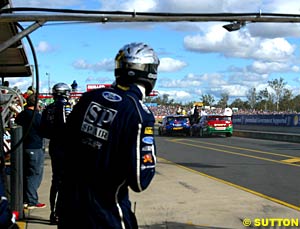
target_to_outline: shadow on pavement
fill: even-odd
[[[147,225],[139,225],[139,228],[142,229],[228,229],[230,228],[221,227],[223,228],[218,227],[206,226],[197,225],[187,224],[176,222],[166,222],[161,224]]]
[[[22,220],[22,221],[26,223],[34,224],[45,225],[50,225],[50,221],[49,220],[38,217],[27,217]]]

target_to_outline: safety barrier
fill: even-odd
[[[245,115],[239,114],[237,115],[233,115],[232,118],[233,124],[244,125],[254,125],[273,126],[283,126],[296,127],[300,127],[300,114],[267,114]]]

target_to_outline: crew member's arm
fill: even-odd
[[[131,172],[129,180],[129,185],[132,190],[136,192],[140,192],[146,189],[149,185],[153,178],[155,174],[156,158],[156,147],[154,137],[154,117],[147,115],[146,119],[145,121],[145,116],[143,122],[138,122],[137,130],[135,138],[135,142],[132,146],[131,153]]]

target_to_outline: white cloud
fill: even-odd
[[[203,81],[201,76],[190,73],[181,79],[177,79],[163,78],[159,79],[159,84],[161,87],[168,88],[183,88],[200,87],[203,83]]]
[[[299,72],[300,68],[296,65],[293,65],[293,63],[287,62],[278,62],[258,61],[254,61],[252,64],[244,67],[236,67],[232,66],[232,67],[227,69],[227,73],[236,75],[243,80],[248,81],[263,81],[267,79],[269,75],[273,73],[294,72],[294,73]]]
[[[261,74],[250,71],[246,68],[241,68],[238,70],[236,69],[237,71],[229,73],[227,73],[231,75],[228,78],[228,82],[231,84],[238,84],[252,86],[261,83],[266,82],[266,80],[268,80],[269,75],[267,74]]]
[[[129,1],[125,0],[111,0],[109,1],[105,0],[101,0],[101,10],[113,10],[132,11],[144,12],[151,11],[155,10],[156,6],[156,1],[154,0],[140,1],[142,0],[133,0]]]
[[[48,42],[44,41],[40,41],[37,46],[36,49],[36,51],[45,53],[46,52],[52,51],[53,49],[49,44]]]
[[[169,95],[169,99],[174,99],[175,102],[185,102],[189,101],[194,98],[192,97],[195,96],[190,93],[184,90],[177,90],[165,91],[161,90],[159,91],[160,95],[166,94]]]
[[[161,58],[160,60],[160,64],[158,70],[160,72],[173,72],[178,71],[187,66],[188,65],[184,62],[179,60],[176,60],[172,58]]]
[[[249,35],[242,33],[229,33],[219,25],[212,25],[204,35],[200,34],[186,36],[184,39],[184,44],[185,48],[191,51],[202,52],[220,52],[226,55],[240,55],[236,54],[241,50],[247,50],[250,44],[252,43],[251,38]]]
[[[176,0],[165,0],[161,1],[157,0],[158,5],[158,9],[162,12],[178,12],[199,13],[206,13],[213,12],[222,11],[224,2],[223,0],[216,0],[204,1],[186,0],[182,1]]]
[[[268,39],[262,40],[258,46],[253,46],[253,48],[257,48],[253,55],[253,58],[257,59],[279,61],[286,61],[292,57],[295,50],[295,47],[288,42],[288,41],[283,38],[277,38],[273,39]]]
[[[186,36],[184,39],[184,45],[186,49],[193,51],[210,52],[214,52],[223,47],[222,43],[226,34],[226,31],[218,25],[217,25],[210,27],[208,32],[204,35],[199,34]]]
[[[239,85],[225,85],[221,87],[221,91],[224,92],[224,91],[228,93],[230,95],[228,96],[235,97],[241,97],[245,96],[245,95],[247,92],[249,88],[250,87]]]
[[[262,12],[270,12],[288,14],[299,14],[300,12],[300,8],[299,1],[297,0],[281,1],[283,0],[274,0],[270,1],[265,1],[265,2],[262,6]]]
[[[297,71],[297,66],[291,67],[289,63],[275,62],[268,62],[254,61],[253,64],[247,69],[253,72],[255,72],[259,74],[268,74],[272,72],[276,72],[293,71]]]
[[[250,23],[246,25],[246,26],[251,36],[256,37],[267,38],[288,37],[300,37],[300,25],[296,23]]]
[[[91,70],[96,72],[101,71],[113,71],[114,67],[114,60],[110,59],[105,59],[101,61],[94,64],[91,64],[87,62],[83,59],[79,59],[79,60],[74,61],[72,65],[73,65],[74,68],[79,69]]]
[[[259,12],[260,7],[261,9],[262,3],[264,1],[258,0],[249,0],[245,1],[235,0],[224,0],[224,6],[223,10],[226,12],[230,12],[231,13],[236,12],[234,13],[247,12]]]
[[[295,50],[295,46],[291,45],[287,40],[283,38],[267,39],[253,38],[247,31],[241,31],[230,33],[227,32],[219,26],[216,25],[211,27],[207,33],[203,35],[189,35],[184,38],[184,45],[187,50],[198,52],[204,52],[219,53],[222,55],[229,57],[233,57],[253,59],[269,61],[286,61],[292,58]]]
[[[201,82],[205,82],[210,85],[213,86],[218,85],[218,86],[226,84],[226,81],[223,79],[225,79],[224,75],[222,75],[218,73],[206,73],[201,76]]]
[[[87,69],[91,68],[92,65],[87,63],[84,59],[78,59],[80,60],[76,60],[73,64],[73,67],[80,69]]]
[[[184,79],[163,79],[161,80],[160,81],[160,86],[166,88],[181,88],[196,87],[201,86],[202,83],[201,82],[196,80],[190,81],[188,81]]]
[[[299,72],[300,71],[300,67],[295,65],[291,67],[291,70],[294,72]]]

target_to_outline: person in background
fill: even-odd
[[[187,112],[184,106],[182,109],[182,110],[181,114],[185,116],[187,115]]]
[[[181,106],[178,106],[176,110],[176,114],[179,115],[183,114],[182,113],[182,109]]]
[[[72,91],[72,92],[76,92],[78,88],[78,85],[75,79],[71,85]]]
[[[26,100],[30,95],[35,94],[35,88],[34,90],[33,86],[29,86],[27,89],[27,90],[23,95],[23,96]]]
[[[31,94],[26,100],[27,105],[25,107],[23,111],[16,116],[15,122],[23,128],[23,136],[25,137],[23,143],[23,148],[24,156],[23,154],[24,184],[24,207],[30,209],[39,208],[43,208],[47,205],[39,202],[38,193],[37,191],[41,183],[43,177],[44,165],[44,157],[43,142],[43,138],[41,134],[41,115],[37,109],[38,103],[36,103],[36,94]]]
[[[136,192],[141,192],[149,186],[155,174],[156,158],[156,147],[154,137],[154,126],[155,120],[153,114],[142,101],[152,90],[156,82],[159,60],[155,52],[149,45],[142,43],[130,43],[121,48],[115,58],[115,81],[111,88],[103,88],[90,91],[83,94],[79,101],[74,107],[67,121],[66,133],[72,141],[66,147],[64,166],[64,174],[62,186],[61,209],[58,228],[128,228],[138,228],[137,219],[132,211],[128,188]]]
[[[4,81],[2,85],[2,86],[9,87],[9,81]]]
[[[54,102],[50,104],[43,110],[42,114],[42,118],[41,125],[43,137],[49,139],[49,154],[51,158],[52,174],[52,178],[50,190],[50,223],[53,224],[57,224],[59,218],[57,212],[58,205],[57,203],[59,188],[61,182],[62,170],[63,151],[62,149],[66,136],[63,134],[64,132],[66,120],[71,111],[71,105],[69,99],[71,88],[67,84],[63,83],[58,83],[53,86],[52,91]]]
[[[207,113],[204,106],[201,108],[200,117],[207,115]]]
[[[193,111],[192,120],[192,124],[197,123],[199,116],[199,110],[197,105],[195,105]]]

